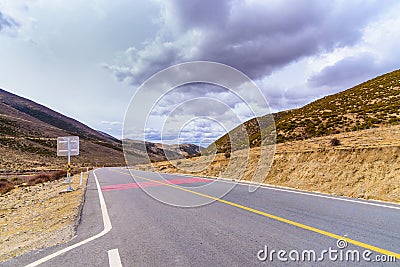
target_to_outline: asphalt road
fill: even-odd
[[[135,178],[130,175],[128,170],[123,168],[104,168],[97,170],[90,176],[80,223],[76,237],[66,244],[32,252],[16,258],[4,264],[6,266],[24,266],[30,264],[44,266],[256,266],[279,266],[283,265],[304,266],[333,266],[398,266],[400,261],[400,206],[391,204],[330,196],[272,187],[263,187],[250,194],[248,185],[238,184],[227,194],[220,198],[220,192],[228,191],[232,186],[232,182],[193,177],[132,171]],[[184,208],[177,205],[188,206],[207,202],[213,202],[199,207]],[[175,207],[155,199],[151,195],[175,205]],[[377,260],[397,261],[397,263],[377,262]],[[390,258],[386,254],[393,255],[398,258]],[[355,261],[358,254],[361,261]]]

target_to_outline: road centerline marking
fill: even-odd
[[[223,203],[232,206],[257,214],[261,215],[265,217],[285,223],[291,225],[313,232],[336,239],[346,240],[347,242],[360,247],[383,254],[393,256],[400,260],[400,254],[365,243],[355,240],[336,234],[323,230],[310,226],[287,219],[255,209],[242,205],[229,201],[198,192],[185,188],[171,184],[160,181],[154,180],[140,176],[115,170],[110,170],[112,171],[142,179],[155,182],[162,184],[181,190],[197,195]]]
[[[109,265],[111,267],[122,267],[122,265],[118,249],[113,249],[108,251]]]

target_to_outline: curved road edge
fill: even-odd
[[[97,169],[93,171],[94,176],[99,197],[99,199],[102,215],[103,220],[104,228],[100,233],[86,239],[75,244],[55,252],[34,262],[27,265],[24,267],[32,267],[37,266],[64,253],[88,243],[108,233],[112,228],[111,222],[109,217],[107,208],[101,188],[99,182],[95,173]]]

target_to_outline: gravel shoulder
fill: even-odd
[[[72,187],[76,190],[66,193],[60,193],[62,190],[68,188],[63,179],[27,187],[19,187],[3,195],[0,195],[0,261],[5,261],[30,251],[68,242],[75,234],[77,225],[79,221],[80,212],[84,197],[85,187],[87,179],[86,173],[83,180],[83,186],[80,186],[80,176],[76,175],[72,177]]]

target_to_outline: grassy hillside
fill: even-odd
[[[272,121],[271,116],[264,116],[266,117],[253,118],[243,124],[238,126],[220,138],[208,147],[203,153],[212,153],[216,146],[217,152],[226,152],[231,150],[231,139],[235,140],[235,142],[238,142],[232,150],[237,150],[243,147],[254,147],[259,145],[261,141],[260,138],[260,123],[262,124],[261,128],[265,130],[268,126],[274,126],[275,123]],[[290,110],[288,111],[284,111],[272,114],[275,122],[286,116],[293,111]],[[249,140],[239,140],[243,137],[243,133],[247,133]]]
[[[67,117],[44,106],[27,99],[23,98],[0,89],[0,173],[55,169],[63,168],[66,160],[65,157],[56,157],[56,150],[57,145],[56,138],[60,136],[76,135],[80,137],[80,155],[73,158],[74,166],[95,165],[107,165],[124,164],[121,142],[113,137],[106,135],[91,128],[71,118]]]
[[[355,131],[389,125],[398,125],[400,122],[400,69],[370,80],[342,92],[319,99],[301,108],[274,114],[276,129],[278,143],[295,140],[304,140],[314,137],[325,136],[338,133]],[[255,122],[254,118],[238,127],[245,127],[248,133],[251,147],[259,146],[261,142],[260,133],[260,129]],[[230,149],[228,133],[216,141],[215,143],[219,152],[223,152]]]

